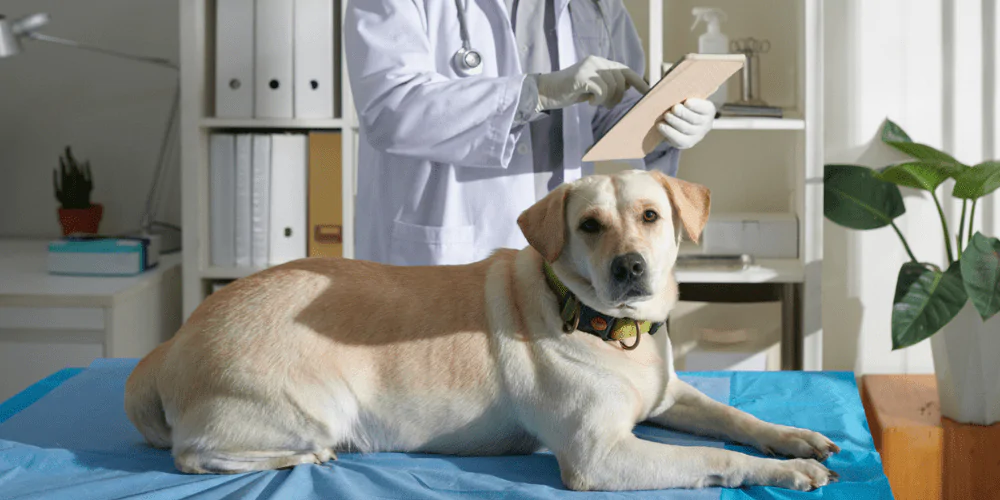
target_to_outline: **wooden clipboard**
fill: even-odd
[[[707,98],[717,90],[720,85],[744,66],[745,56],[741,54],[688,54],[675,64],[670,69],[656,84],[621,117],[603,137],[588,150],[582,159],[587,162],[632,159],[641,159],[651,152],[663,139],[656,126],[665,112],[675,105],[689,98]]]

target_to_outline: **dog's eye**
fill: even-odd
[[[646,210],[643,215],[644,222],[650,223],[654,222],[658,220],[659,216],[654,210]]]
[[[596,233],[600,231],[601,227],[600,223],[596,220],[592,218],[588,218],[583,221],[579,226],[581,230],[587,233]]]

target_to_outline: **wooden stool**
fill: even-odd
[[[875,446],[882,458],[884,470],[897,500],[977,500],[981,499],[1000,500],[1000,424],[981,426],[962,424],[941,417],[935,375],[867,375],[862,377],[861,394]]]

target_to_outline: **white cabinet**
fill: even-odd
[[[0,240],[0,402],[40,379],[64,367],[85,367],[98,357],[141,357],[174,334],[181,324],[180,277],[180,255],[162,255],[158,267],[136,277],[77,277],[48,275],[46,268],[46,241]]]

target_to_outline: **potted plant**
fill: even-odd
[[[915,142],[896,124],[887,119],[882,129],[881,141],[906,154],[911,159],[878,170],[856,165],[832,164],[824,166],[824,213],[828,219],[849,229],[868,230],[891,226],[899,237],[910,259],[900,269],[895,288],[891,326],[893,350],[904,348],[932,336],[931,340],[942,415],[960,422],[987,425],[1000,421],[1000,321],[996,315],[1000,308],[1000,240],[973,230],[977,202],[1000,187],[1000,162],[986,162],[971,166],[963,164],[947,154],[929,146]],[[943,233],[947,262],[933,263],[919,261],[894,221],[906,212],[899,186],[928,191],[935,203]],[[962,200],[962,215],[957,231],[950,230],[936,189],[949,178],[955,181],[952,196]]]
[[[103,206],[99,204],[91,204],[90,195],[93,185],[89,161],[79,164],[73,156],[68,145],[65,150],[65,155],[60,157],[60,168],[53,172],[53,181],[55,194],[61,206],[58,211],[60,221],[64,236],[77,233],[90,234],[96,234],[103,214]]]

